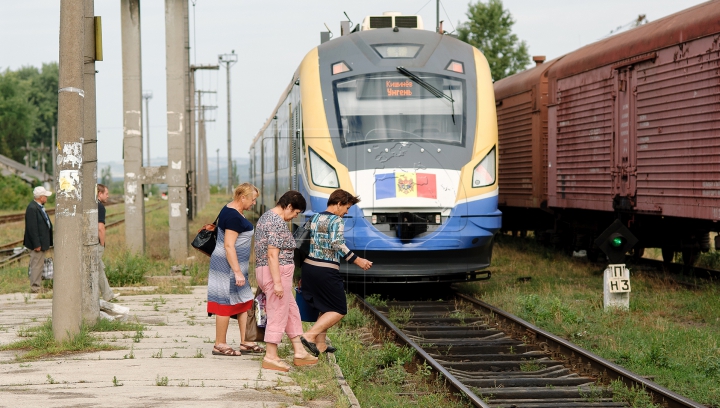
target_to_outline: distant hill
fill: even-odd
[[[219,179],[218,176],[218,168],[217,157],[209,159],[208,168],[209,181],[212,186],[219,183],[222,187],[227,185],[227,158],[220,157],[219,166]],[[122,181],[124,172],[123,162],[119,161],[112,161],[108,162],[98,162],[97,178],[100,179],[101,169],[110,167],[113,181]],[[238,166],[238,173],[241,182],[247,181],[249,171],[249,158],[245,157],[234,158]],[[158,166],[167,165],[167,157],[156,157],[151,159],[151,166]]]

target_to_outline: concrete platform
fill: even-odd
[[[215,356],[211,354],[214,338],[214,319],[206,315],[206,287],[194,287],[191,295],[145,295],[121,296],[117,303],[130,308],[130,321],[137,321],[147,326],[139,342],[135,342],[136,332],[115,332],[97,333],[108,343],[125,349],[72,355],[22,363],[15,360],[20,351],[0,352],[0,407],[42,406],[46,407],[126,407],[130,406],[205,407],[259,407],[330,406],[330,401],[314,401],[306,405],[300,396],[302,391],[287,373],[261,369],[261,355],[244,355],[240,357]],[[51,316],[52,299],[37,299],[34,295],[18,294],[0,295],[0,345],[19,340],[18,332],[24,328],[40,325]],[[240,342],[238,328],[231,320],[227,343],[236,345]],[[351,393],[341,379],[340,386]]]

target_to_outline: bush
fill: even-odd
[[[145,283],[145,279],[144,275],[150,268],[150,260],[144,256],[140,255],[135,255],[126,251],[117,261],[109,262],[106,266],[106,275],[111,286],[117,287],[120,286],[126,286]]]
[[[33,198],[32,187],[30,186],[20,178],[10,175],[12,176],[0,176],[0,208],[7,210],[24,210]]]

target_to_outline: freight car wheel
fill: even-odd
[[[698,249],[690,248],[688,249],[683,249],[682,252],[683,263],[686,268],[688,268],[694,266],[696,260],[697,260],[699,253]]]
[[[665,264],[669,264],[673,262],[675,252],[670,248],[662,248],[661,250],[663,261]]]

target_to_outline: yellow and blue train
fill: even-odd
[[[339,187],[361,197],[361,202],[351,208],[345,219],[345,235],[347,246],[361,256],[375,262],[369,272],[345,263],[341,265],[342,276],[350,283],[459,282],[486,278],[488,274],[482,270],[490,265],[495,232],[501,228],[501,214],[498,210],[497,155],[497,125],[494,93],[487,60],[477,49],[450,36],[411,27],[414,16],[391,15],[383,21],[370,17],[352,32],[321,44],[306,55],[270,116],[254,139],[250,148],[250,180],[262,190],[255,210],[261,213],[274,206],[277,199],[288,189],[299,190],[309,202],[305,217],[325,209],[328,195]]]

